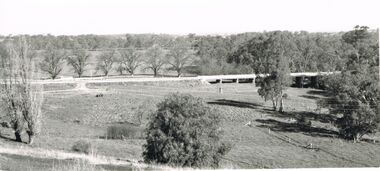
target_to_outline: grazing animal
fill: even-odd
[[[96,94],[95,98],[96,97],[103,97],[103,94],[101,92],[100,94]]]

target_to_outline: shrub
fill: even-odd
[[[378,87],[377,76],[372,74],[373,72],[364,66],[356,71],[345,71],[338,75],[333,75],[326,78],[326,88],[327,92],[330,96],[318,102],[321,107],[327,107],[330,113],[335,115],[338,117],[335,123],[342,137],[356,141],[360,141],[363,136],[367,134],[375,134],[380,126],[380,87]]]
[[[143,156],[145,161],[149,163],[155,163],[168,164],[173,166],[186,167],[211,167],[215,168],[219,166],[219,162],[222,156],[226,154],[231,148],[229,145],[220,142],[221,131],[219,126],[220,120],[219,116],[208,107],[201,98],[196,98],[190,95],[177,94],[168,95],[162,102],[157,105],[157,110],[151,117],[146,132],[146,143],[144,146]]]
[[[92,147],[90,142],[84,141],[85,140],[81,140],[76,142],[75,142],[73,146],[72,145],[72,150],[76,152],[78,152],[88,154],[90,153]]]
[[[123,125],[113,125],[108,127],[107,130],[107,138],[114,139],[121,139],[132,138],[130,139],[137,138],[141,138],[142,136],[142,131],[140,127],[126,124],[121,124]]]

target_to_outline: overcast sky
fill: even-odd
[[[145,33],[159,33],[182,34],[194,33],[199,34],[224,34],[245,32],[283,30],[298,31],[303,30],[311,32],[333,32],[350,30],[356,25],[366,25],[373,29],[379,28],[380,18],[380,0],[253,0],[0,0],[0,35],[17,34],[51,34],[55,35],[100,34]]]

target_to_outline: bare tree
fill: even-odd
[[[21,142],[21,132],[25,129],[24,125],[26,122],[26,132],[29,137],[29,144],[33,143],[34,136],[38,134],[40,130],[41,110],[42,102],[43,100],[42,85],[32,85],[31,81],[34,77],[35,69],[32,58],[33,53],[29,51],[29,45],[25,37],[19,37],[14,42],[7,44],[7,54],[1,58],[1,74],[2,80],[1,89],[1,99],[5,103],[4,107],[6,108],[7,114],[10,118],[12,127],[15,131],[16,141]]]
[[[45,72],[49,74],[50,78],[55,79],[61,72],[63,68],[62,66],[64,62],[65,56],[67,55],[65,51],[63,50],[54,49],[53,47],[49,47],[44,53],[43,55],[44,57],[40,64],[40,69]]]
[[[165,63],[164,56],[165,54],[161,47],[158,46],[158,45],[154,45],[148,49],[147,50],[145,54],[145,57],[146,69],[151,69],[153,72],[155,77],[157,76],[160,70],[161,70]]]
[[[121,66],[123,66],[125,70],[131,74],[131,76],[133,76],[135,72],[135,71],[142,63],[142,58],[141,60],[142,55],[137,50],[133,48],[128,48],[130,49],[120,51],[120,58]]]
[[[180,77],[182,74],[185,67],[190,65],[194,57],[194,56],[190,49],[190,44],[189,44],[184,41],[179,40],[169,51],[170,52],[166,55],[167,57],[167,63],[172,67],[168,69],[174,70],[176,71],[178,75],[176,76]]]
[[[105,76],[108,76],[109,72],[112,70],[116,55],[116,51],[113,50],[113,51],[104,52],[99,55],[98,57],[98,61],[97,65],[96,70],[99,70],[103,72]]]
[[[71,55],[69,55],[66,59],[68,64],[72,66],[74,69],[75,73],[79,74],[78,75],[78,77],[82,77],[83,74],[85,70],[85,68],[88,64],[87,60],[88,60],[90,56],[91,55],[84,50],[82,49],[77,49],[73,51]]]

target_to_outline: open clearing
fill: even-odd
[[[142,109],[146,111],[143,116],[141,131],[147,122],[149,111],[154,110],[156,104],[163,99],[165,95],[176,92],[187,93],[203,98],[223,119],[221,127],[224,131],[223,140],[231,143],[233,147],[224,159],[222,168],[293,168],[328,167],[380,167],[380,151],[379,134],[368,138],[377,139],[377,142],[369,141],[355,143],[338,138],[336,130],[328,121],[329,115],[323,110],[317,110],[316,100],[324,97],[320,90],[308,89],[288,88],[289,97],[285,102],[287,114],[272,113],[270,102],[264,102],[257,92],[257,88],[250,84],[199,84],[177,83],[173,84],[169,82],[157,83],[150,83],[96,84],[88,84],[84,86],[65,86],[61,92],[57,86],[48,90],[45,94],[43,123],[41,135],[36,138],[32,148],[49,150],[70,151],[73,144],[79,140],[85,140],[91,142],[95,155],[106,156],[125,161],[131,161],[136,162],[141,160],[142,146],[145,141],[141,138],[118,140],[110,140],[105,136],[107,127],[115,124],[136,122],[136,113]],[[32,163],[28,170],[51,169],[57,161],[28,156],[9,154],[2,152],[0,156],[0,169],[15,168],[17,171],[20,167],[14,167],[18,162],[8,162],[14,160],[21,160],[26,163]],[[13,134],[11,129],[1,128],[0,145],[6,144],[16,148],[27,145],[13,142]],[[295,116],[304,115],[311,119],[312,127],[306,131],[297,127]],[[108,170],[118,170],[127,168],[96,166]],[[103,97],[95,97],[99,92],[103,93]],[[219,87],[223,87],[223,93],[218,92]],[[307,148],[312,143],[313,149]],[[71,161],[63,160],[62,163]],[[23,139],[27,139],[26,135]]]

